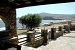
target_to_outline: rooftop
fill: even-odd
[[[0,0],[0,4],[1,2],[0,6],[3,6],[1,5],[6,4],[16,9],[17,8],[25,7],[29,6],[42,5],[49,4],[62,3],[71,2],[75,2],[74,0]]]

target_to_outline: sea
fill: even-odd
[[[40,26],[44,25],[44,23],[52,23],[50,22],[55,23],[67,21],[69,20],[42,20],[42,23],[41,21]],[[5,30],[5,24],[1,19],[0,21],[0,31],[3,30]],[[16,27],[18,28],[22,28],[22,26],[19,22],[19,20],[16,20]],[[24,25],[24,27],[25,27],[25,26]]]

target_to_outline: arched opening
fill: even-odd
[[[0,38],[8,37],[9,35],[8,30],[7,32],[5,25],[6,27],[6,25],[3,19],[1,17],[0,20]]]
[[[0,18],[0,31],[6,30],[5,24],[3,20]]]

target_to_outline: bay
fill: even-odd
[[[42,20],[41,24],[39,25],[41,26],[45,24],[43,23],[51,23],[51,22],[55,23],[67,21],[68,20]],[[16,20],[16,27],[18,28],[22,28],[22,26],[19,22],[19,20]],[[4,28],[5,27],[5,23],[1,20],[0,21],[0,28]],[[24,25],[24,27],[25,27],[25,26]]]

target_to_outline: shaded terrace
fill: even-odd
[[[40,5],[49,4],[62,3],[71,2],[75,2],[71,0],[66,1],[62,0],[63,1],[59,0],[32,0],[34,1],[28,0],[0,0],[0,18],[2,19],[5,24],[6,30],[2,32],[0,32],[0,39],[3,38],[4,38],[4,41],[6,41],[13,44],[17,44],[18,46],[18,37],[16,29],[16,9],[19,8],[30,6]],[[12,37],[17,37],[13,39],[10,38],[14,38]],[[2,34],[4,35],[6,36],[2,36]],[[8,37],[9,37],[9,38],[5,38]],[[10,39],[11,39],[10,41],[9,39]],[[8,40],[8,41],[7,41],[7,40]]]

